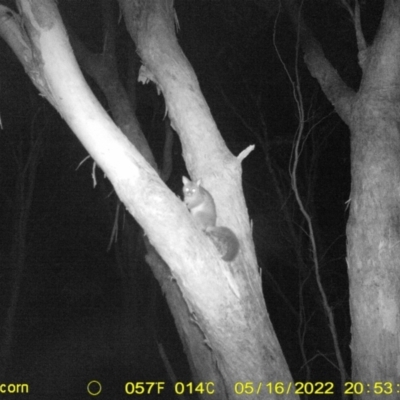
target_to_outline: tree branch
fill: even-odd
[[[320,45],[306,25],[301,14],[301,8],[296,0],[284,0],[285,7],[297,31],[300,38],[300,44],[304,54],[304,60],[312,76],[317,79],[321,87],[328,99],[332,104],[342,119],[348,124],[351,112],[351,105],[356,93],[346,85],[337,72],[326,58]]]

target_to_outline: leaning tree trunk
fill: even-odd
[[[290,385],[291,377],[265,308],[251,234],[251,227],[241,187],[241,162],[249,150],[235,158],[226,148],[200,90],[195,74],[177,43],[174,31],[174,12],[171,0],[120,1],[126,23],[144,63],[141,73],[142,79],[151,79],[156,82],[164,95],[171,123],[180,136],[185,159],[192,178],[201,178],[216,200],[221,225],[228,225],[236,232],[241,244],[241,251],[234,263],[224,263],[210,240],[195,225],[193,219],[180,199],[167,188],[155,171],[116,126],[95,98],[84,80],[75,60],[57,9],[53,0],[19,0],[18,4],[24,21],[9,10],[2,7],[0,32],[16,53],[33,82],[59,112],[112,183],[120,199],[145,231],[150,241],[170,269],[157,269],[168,286],[170,305],[187,349],[195,377],[204,382],[214,382],[205,389],[213,390],[219,399],[242,398],[244,393],[251,393],[253,398],[281,398],[283,390],[286,398],[296,398]],[[247,381],[273,383],[278,385],[256,387],[240,385]],[[177,306],[171,302],[175,299],[179,301]],[[202,395],[208,398],[207,390]]]

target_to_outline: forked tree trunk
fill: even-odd
[[[241,162],[249,150],[236,157],[227,150],[200,90],[197,78],[177,42],[174,30],[174,12],[171,0],[120,1],[126,23],[144,63],[141,72],[141,79],[150,79],[157,83],[164,95],[171,123],[180,136],[186,164],[192,178],[202,178],[205,186],[210,190],[217,204],[219,224],[231,227],[238,236],[241,244],[241,252],[233,264],[221,260],[211,241],[199,230],[182,202],[166,187],[153,169],[114,124],[90,91],[76,63],[57,9],[53,0],[19,0],[18,4],[24,19],[23,24],[8,10],[2,7],[0,32],[19,58],[33,82],[63,117],[85,147],[113,184],[118,196],[145,231],[150,241],[169,268],[153,258],[148,260],[167,295],[168,301],[187,351],[195,379],[205,382],[214,382],[205,389],[214,390],[219,399],[243,398],[244,393],[252,394],[252,398],[282,398],[282,389],[286,398],[295,398],[294,391],[289,389],[290,374],[266,311],[251,235],[251,228],[241,186]],[[247,381],[277,383],[278,387],[243,385]],[[206,390],[200,395],[210,398]]]
[[[363,76],[357,94],[346,85],[325,57],[321,48],[305,25],[300,16],[296,1],[285,0],[295,25],[300,24],[301,45],[305,53],[305,60],[312,75],[317,79],[326,95],[351,130],[351,175],[350,216],[347,229],[348,247],[348,266],[350,285],[350,308],[352,320],[352,382],[362,382],[362,386],[356,388],[358,394],[369,399],[372,393],[396,395],[400,361],[400,344],[399,339],[400,323],[400,133],[398,100],[400,95],[400,0],[386,0],[380,26],[372,45],[368,47],[362,33],[359,6],[357,1],[354,18],[359,53],[358,57]],[[351,383],[341,390],[348,389],[348,394],[356,393]],[[380,382],[393,382],[382,386]]]

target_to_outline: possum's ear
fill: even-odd
[[[185,185],[190,182],[190,180],[184,176],[182,176],[182,181],[184,185]]]
[[[202,181],[200,180],[202,179],[200,179],[196,181],[196,186],[199,186],[197,187],[201,186]]]

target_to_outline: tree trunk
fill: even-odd
[[[283,382],[286,399],[296,397],[288,387],[291,377],[265,308],[251,234],[251,229],[241,186],[241,161],[249,151],[235,157],[227,150],[200,90],[195,74],[177,43],[174,31],[174,13],[172,0],[120,1],[126,23],[144,63],[141,78],[155,80],[164,95],[172,125],[180,136],[186,163],[192,179],[201,177],[217,203],[219,225],[228,225],[240,239],[241,251],[234,263],[224,263],[208,237],[197,228],[185,206],[164,184],[155,171],[114,124],[90,91],[76,63],[57,9],[52,0],[19,0],[18,4],[24,19],[23,25],[11,11],[3,11],[1,33],[16,53],[33,82],[41,92],[60,113],[85,147],[113,184],[118,196],[145,231],[150,242],[169,266],[168,270],[153,258],[149,259],[167,297],[186,348],[195,377],[204,382],[214,382],[205,389],[214,390],[220,399],[242,398],[243,394],[252,394],[252,398],[281,398],[282,387],[253,386],[244,382]],[[209,398],[207,391],[200,395]]]
[[[299,31],[307,65],[311,73],[316,79],[342,119],[348,124],[351,131],[351,175],[352,179],[350,216],[347,229],[348,247],[348,265],[350,285],[350,308],[352,320],[352,382],[363,382],[364,386],[361,396],[370,397],[367,393],[390,394],[397,392],[400,351],[398,336],[400,329],[400,282],[399,278],[400,240],[399,216],[400,206],[400,132],[398,104],[400,93],[400,0],[386,0],[380,27],[371,46],[367,47],[361,29],[360,14],[356,4],[355,25],[359,53],[358,57],[363,76],[358,93],[354,93],[341,79],[325,57],[320,47],[302,20],[294,1],[286,0],[286,4],[294,22],[301,25]],[[387,384],[382,392],[378,382],[392,382],[392,386]],[[354,394],[354,388],[350,384],[342,390],[348,389],[348,394]]]
[[[352,183],[350,216],[348,224],[348,258],[350,285],[350,307],[352,322],[353,381],[362,381],[371,384],[384,381],[396,382],[398,378],[400,350],[398,335],[400,331],[400,282],[399,278],[400,242],[400,133],[396,105],[380,90],[370,86],[359,98],[355,106],[351,125],[352,131]]]

